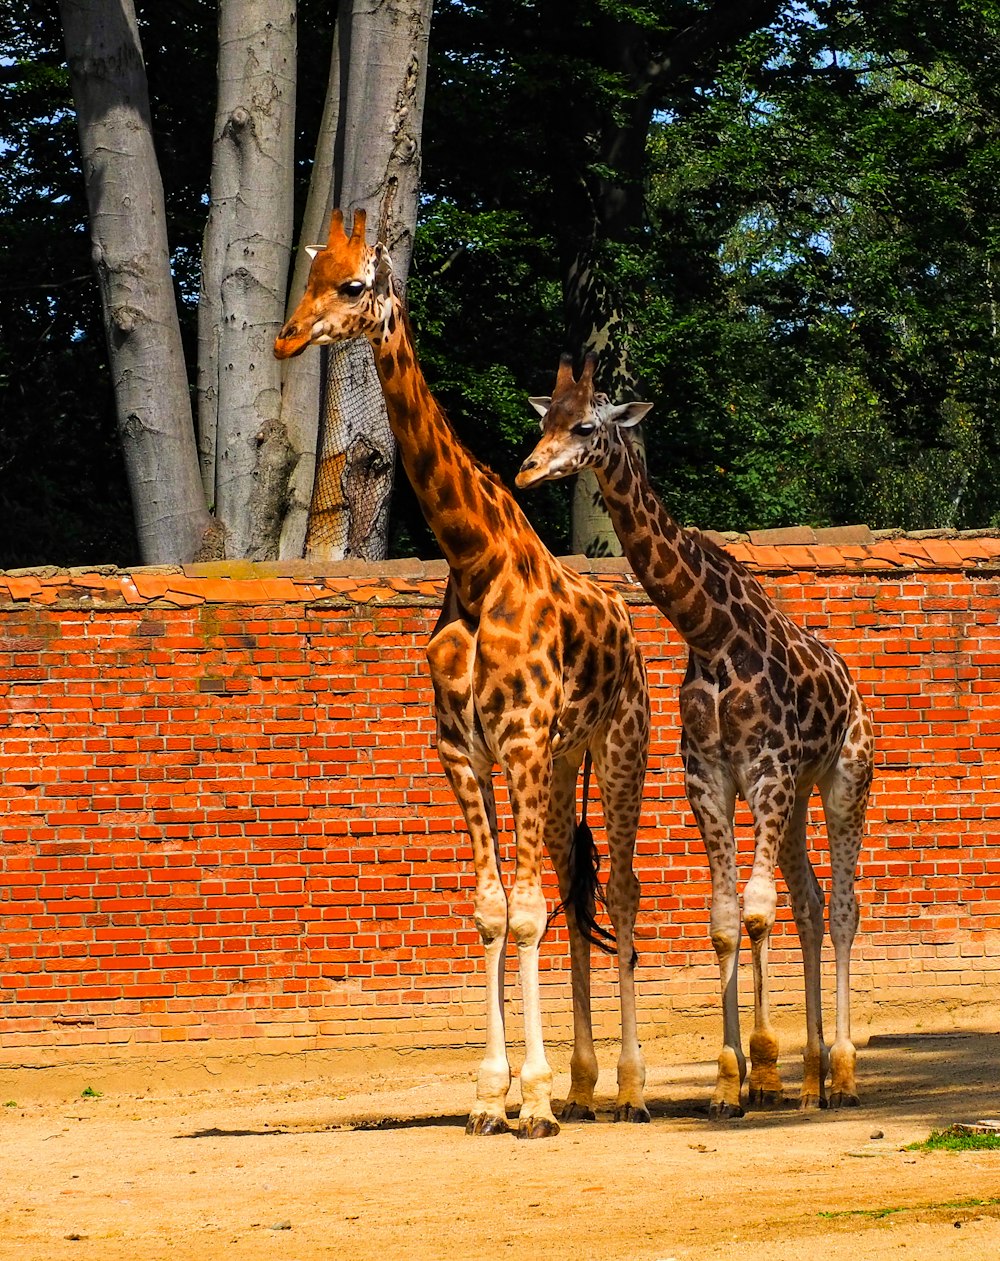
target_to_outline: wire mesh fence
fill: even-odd
[[[388,517],[393,483],[395,446],[371,349],[367,341],[360,339],[323,348],[324,355],[316,472],[306,537],[305,556],[311,559],[336,559],[352,557],[378,561],[386,557]]]

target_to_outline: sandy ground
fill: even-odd
[[[196,1261],[308,1261],[334,1257],[351,1261],[456,1261],[500,1256],[647,1261],[728,1259],[859,1261],[895,1255],[910,1261],[1000,1257],[1000,1152],[921,1153],[904,1150],[932,1129],[1000,1115],[1000,1033],[873,1037],[858,1059],[863,1109],[800,1115],[794,1105],[716,1124],[706,1117],[714,1064],[705,1056],[684,1059],[676,1046],[648,1045],[650,1126],[614,1125],[607,1114],[613,1095],[613,1065],[601,1078],[603,1110],[596,1123],[570,1123],[553,1139],[526,1144],[508,1136],[474,1139],[463,1133],[476,1065],[470,1057],[372,1057],[329,1076],[254,1085],[253,1065],[190,1080],[159,1066],[125,1088],[97,1067],[0,1072],[0,1257],[37,1261]],[[797,1093],[797,1067],[790,1055],[782,1062],[790,1095]]]

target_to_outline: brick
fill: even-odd
[[[9,705],[0,762],[5,808],[0,860],[0,1046],[53,1045],[53,1014],[100,1013],[96,1026],[58,1031],[77,1045],[268,1037],[284,1044],[427,1046],[482,1036],[482,949],[471,921],[473,885],[468,839],[434,753],[432,698],[423,654],[443,592],[444,567],[344,568],[325,573],[241,563],[234,566],[32,575],[24,601],[0,608],[0,673],[30,670],[36,677]],[[879,761],[859,879],[862,921],[855,971],[885,1003],[978,994],[998,969],[1000,780],[992,771],[1000,741],[1000,584],[971,577],[1000,538],[871,536],[865,533],[724,540],[733,552],[760,570],[780,606],[838,646],[862,680],[878,725]],[[636,857],[643,893],[639,927],[641,1019],[655,1030],[679,1010],[716,1012],[717,973],[707,930],[710,887],[702,847],[683,796],[675,696],[684,668],[684,647],[617,562],[580,567],[627,594],[654,690],[655,736]],[[555,924],[542,950],[543,1003],[554,1036],[569,1036],[567,930]],[[783,887],[771,949],[774,1004],[780,1009],[801,1003],[801,963]],[[594,958],[595,1019],[602,1037],[618,1033],[613,964]],[[810,825],[821,883],[830,883],[819,803]],[[497,794],[506,871],[512,854],[508,797],[498,778]],[[751,853],[748,812],[737,813],[744,882]],[[591,821],[603,846],[603,817],[593,798]],[[509,951],[508,978],[516,985],[516,952]]]

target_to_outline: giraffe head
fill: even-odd
[[[391,308],[391,270],[388,257],[381,243],[369,248],[365,239],[366,211],[355,211],[351,234],[347,234],[342,211],[337,209],[332,212],[327,244],[322,247],[306,247],[312,258],[306,289],[294,312],[280,331],[274,345],[274,356],[283,359],[298,355],[310,344],[322,345],[349,340],[363,336],[376,341],[382,336]]]
[[[524,461],[516,478],[517,487],[526,488],[545,480],[561,479],[585,469],[605,465],[612,449],[619,440],[618,430],[635,426],[650,409],[652,404],[637,402],[613,406],[607,396],[594,391],[593,376],[598,356],[589,352],[578,380],[573,376],[571,355],[561,356],[554,392],[551,397],[533,397],[529,401],[541,417],[542,436],[530,456]]]

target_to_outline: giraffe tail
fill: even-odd
[[[591,829],[584,818],[575,826],[570,855],[570,889],[564,905],[572,908],[580,931],[584,938],[608,954],[615,954],[617,945],[615,935],[597,921],[598,906],[608,907],[600,879],[600,858]]]
[[[545,929],[560,912],[569,909],[573,911],[577,926],[585,939],[608,954],[615,954],[617,946],[615,935],[597,921],[598,906],[608,907],[600,879],[600,858],[592,831],[586,821],[587,800],[591,762],[589,750],[585,755],[584,772],[583,802],[580,820],[575,825],[569,854],[570,883],[567,895],[551,912]]]

